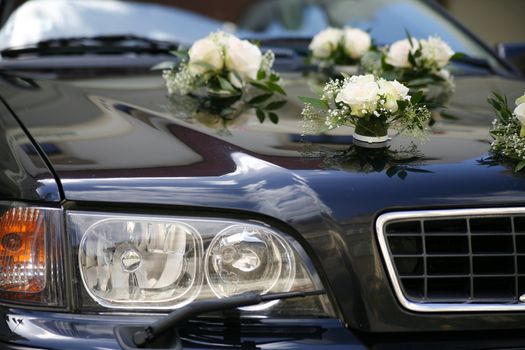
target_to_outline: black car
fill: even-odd
[[[184,348],[209,349],[373,349],[516,348],[525,346],[525,178],[509,164],[491,157],[489,129],[495,114],[486,100],[495,90],[512,101],[525,92],[525,84],[517,71],[446,14],[434,2],[410,0],[340,1],[336,0],[186,1],[35,0],[1,2],[0,53],[0,346],[9,349],[83,349]],[[385,150],[352,148],[352,133],[345,128],[320,134],[303,133],[300,124],[302,103],[297,97],[311,95],[309,83],[318,74],[304,59],[311,36],[328,26],[354,25],[369,30],[378,46],[404,38],[407,29],[415,38],[437,34],[465,56],[454,61],[456,89],[446,108],[436,110],[430,137],[424,142],[397,136]],[[250,119],[220,130],[211,123],[177,117],[177,107],[170,104],[160,72],[151,68],[174,57],[170,52],[221,28],[273,49],[288,99],[277,124]]]

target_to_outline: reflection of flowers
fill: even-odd
[[[323,164],[327,167],[333,169],[346,170],[350,170],[367,173],[376,172],[384,172],[388,177],[392,177],[396,176],[403,180],[407,177],[409,173],[431,173],[431,170],[421,169],[425,164],[423,154],[418,150],[416,145],[412,144],[410,147],[394,150],[390,148],[365,148],[354,145],[342,150],[337,150],[329,149],[313,151],[308,149],[306,153],[309,157],[319,157],[323,159]]]
[[[229,100],[223,97],[215,98],[208,96],[202,97],[191,95],[176,95],[171,97],[167,107],[171,115],[186,122],[199,124],[211,129],[217,130],[221,133],[229,134],[230,130],[243,126],[253,115],[250,109],[247,110],[241,107],[242,102],[233,98]],[[237,111],[234,113],[230,112],[233,110]]]
[[[312,41],[309,46],[313,60],[323,65],[327,66],[335,64],[338,65],[353,65],[358,64],[360,59],[372,46],[372,41],[370,35],[366,32],[360,29],[348,27],[344,29],[332,28],[326,28],[313,37]]]
[[[280,76],[272,70],[274,55],[270,50],[263,54],[257,46],[251,43],[224,32],[211,33],[208,37],[196,41],[188,51],[180,51],[176,53],[181,59],[178,65],[163,71],[163,76],[170,95],[172,105],[181,104],[180,109],[186,113],[185,119],[193,115],[214,115],[223,119],[225,125],[234,119],[253,109],[261,123],[267,118],[274,123],[278,123],[278,115],[274,112],[285,104],[286,100],[276,98],[277,95],[286,95],[280,84]]]
[[[430,112],[424,107],[418,104],[422,94],[408,95],[408,88],[396,81],[388,81],[384,79],[377,79],[372,75],[362,75],[358,76],[346,77],[342,80],[334,80],[327,83],[320,98],[300,97],[305,104],[302,114],[308,129],[312,124],[321,130],[311,130],[314,131],[322,131],[347,125],[354,126],[358,135],[376,137],[386,136],[389,128],[410,134],[424,134],[426,124],[430,117]]]
[[[491,156],[492,160],[511,161],[515,163],[514,169],[516,172],[525,168],[525,94],[517,99],[514,112],[508,106],[507,98],[495,92],[494,97],[488,98],[488,102],[492,105],[496,112],[498,117],[494,120],[490,132],[494,139],[491,145]]]
[[[410,88],[412,92],[418,90],[424,93],[423,102],[430,106],[446,103],[453,93],[455,87],[453,78],[449,71],[446,67],[452,58],[461,56],[455,53],[448,44],[437,37],[431,37],[419,40],[408,35],[407,39],[400,40],[387,47],[374,51],[370,51],[361,61],[363,70],[390,80],[396,79]]]

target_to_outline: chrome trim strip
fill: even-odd
[[[476,217],[481,217],[507,215],[525,214],[525,208],[487,208],[485,209],[465,209],[414,211],[393,212],[380,215],[376,221],[376,229],[380,247],[395,294],[402,306],[409,310],[417,312],[480,312],[503,311],[525,311],[525,303],[509,304],[502,304],[494,303],[490,304],[448,303],[416,303],[407,299],[404,295],[391,258],[386,240],[384,229],[387,223],[393,220],[433,218],[448,218],[461,216]]]

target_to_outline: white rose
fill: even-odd
[[[522,125],[525,125],[525,103],[521,103],[515,108],[514,113],[514,114],[519,120]]]
[[[438,69],[440,69],[447,65],[454,53],[450,46],[438,37],[429,37],[428,39],[420,41],[421,48],[422,60],[430,63],[435,65]]]
[[[375,80],[373,75],[363,75],[359,76],[355,76],[351,77],[349,82],[343,87],[336,97],[336,102],[342,102],[348,105],[351,109],[351,114],[359,117],[374,112],[376,109],[380,90],[378,85]]]
[[[520,97],[517,99],[516,99],[515,103],[517,106],[521,104],[525,103],[525,93],[524,95]]]
[[[193,44],[188,53],[189,55],[189,60],[188,69],[194,74],[202,74],[212,70],[218,70],[222,69],[224,63],[223,62],[222,54],[219,46],[212,40],[208,38],[204,38],[197,41]]]
[[[410,41],[407,39],[400,40],[393,43],[390,47],[387,54],[386,62],[394,67],[405,68],[411,67],[408,57],[410,52],[416,52],[418,45],[418,41],[412,37],[411,40],[414,46],[411,46]]]
[[[260,68],[262,60],[262,54],[259,48],[255,45],[246,40],[241,40],[234,36],[230,36],[227,41],[225,52],[225,65],[229,70],[237,73],[243,80],[250,79],[255,79]]]
[[[344,31],[344,48],[346,53],[353,59],[359,59],[370,49],[371,45],[371,39],[370,35],[366,32],[360,29],[352,28],[346,28]]]
[[[409,98],[408,93],[410,89],[395,80],[393,81],[388,81],[381,78],[378,82],[380,89],[380,93],[385,99],[384,107],[390,111],[394,113],[398,111],[398,105],[397,101],[402,100]]]
[[[312,54],[315,58],[324,59],[328,58],[337,48],[341,41],[343,36],[343,32],[341,29],[333,28],[326,28],[314,36],[309,46],[309,50],[313,53]]]

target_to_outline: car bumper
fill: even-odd
[[[419,349],[525,349],[525,336],[521,330],[490,332],[465,332],[451,331],[430,333],[366,334],[357,334],[349,330],[337,319],[314,319],[288,320],[266,319],[248,320],[240,327],[235,322],[229,323],[210,319],[190,322],[181,327],[180,332],[183,347],[199,350],[212,349],[300,349],[304,350],[323,349],[332,350],[347,349],[351,350],[372,349],[382,350]],[[37,349],[122,349],[116,338],[114,328],[123,325],[135,326],[149,323],[157,319],[156,315],[81,315],[8,309],[0,323],[0,349],[24,350]]]
[[[234,322],[230,324],[211,320],[190,322],[181,327],[180,332],[183,347],[195,349],[237,349],[241,348],[278,349],[366,349],[354,334],[347,329],[339,320],[333,319],[283,320],[259,319],[249,320],[240,327]],[[114,327],[125,325],[133,326],[147,324],[157,319],[155,315],[146,316],[126,315],[79,315],[9,309],[1,322],[0,333],[1,349],[121,349],[114,332]]]

